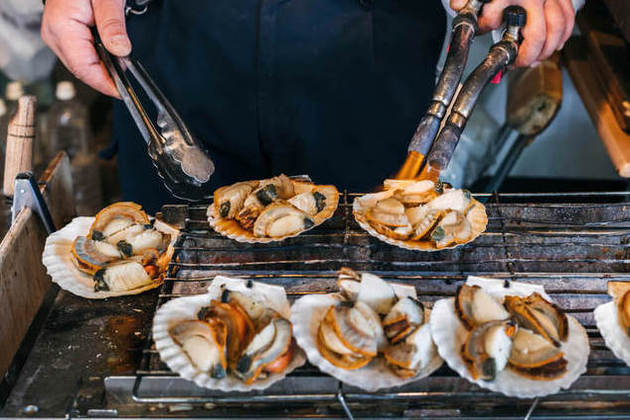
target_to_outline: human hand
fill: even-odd
[[[527,22],[522,31],[523,41],[514,66],[523,67],[538,63],[550,57],[554,51],[560,49],[571,35],[575,21],[575,11],[571,0],[493,0],[483,6],[481,15],[479,19],[479,26],[481,33],[499,28],[502,24],[503,10],[510,5],[519,5],[527,11]],[[456,11],[464,7],[468,0],[450,0],[450,7]]]
[[[118,56],[127,56],[131,51],[131,44],[126,31],[124,11],[125,0],[47,0],[45,5],[41,29],[41,37],[63,63],[77,78],[93,88],[109,96],[120,97],[113,81],[109,75],[94,46],[94,41],[90,27],[95,25],[106,49],[111,53]]]

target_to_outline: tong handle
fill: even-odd
[[[438,173],[447,167],[450,161],[460,137],[479,97],[492,78],[512,64],[518,55],[519,44],[522,40],[520,32],[521,27],[525,25],[526,13],[521,6],[510,6],[504,10],[504,20],[507,25],[502,40],[492,46],[484,61],[472,72],[465,82],[456,99],[450,114],[428,155],[424,173]]]
[[[101,59],[104,63],[134,121],[145,141],[149,144],[153,141],[163,143],[164,141],[151,119],[143,107],[129,80],[123,67],[125,63],[121,58],[112,56],[106,49],[101,40],[95,27],[91,30],[94,37],[96,49]]]
[[[434,90],[431,103],[418,125],[409,145],[409,152],[416,152],[424,157],[429,150],[439,130],[441,122],[454,96],[462,76],[467,60],[472,41],[478,31],[478,17],[484,4],[488,3],[492,0],[469,0],[465,6],[459,10],[452,24],[451,35],[448,52],[443,68]]]

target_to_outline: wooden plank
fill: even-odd
[[[42,263],[41,258],[47,233],[38,215],[32,213],[31,209],[24,209],[18,216],[15,222],[0,244],[0,320],[0,375],[4,375],[32,320],[40,306],[43,298],[50,285],[50,280]],[[42,193],[49,204],[52,217],[58,227],[62,226],[72,218],[74,209],[69,161],[65,153],[61,152],[51,163],[42,177]]]
[[[610,157],[620,176],[628,178],[630,174],[630,134],[623,131],[618,122],[612,109],[607,101],[606,95],[601,88],[589,62],[584,55],[586,47],[584,42],[578,38],[572,38],[567,44],[566,53],[568,69],[577,90],[607,150]]]

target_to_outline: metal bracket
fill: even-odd
[[[51,214],[32,173],[30,172],[25,172],[17,175],[15,180],[13,201],[11,209],[12,215],[12,219],[11,224],[13,224],[21,210],[26,207],[30,208],[34,212],[38,214],[43,223],[48,234],[53,233],[56,229]]]

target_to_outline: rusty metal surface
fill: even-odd
[[[4,407],[0,412],[0,417],[13,417],[24,416],[37,407],[35,417],[65,417],[78,391],[79,407],[102,408],[104,401],[104,378],[109,375],[131,374],[135,372],[145,341],[146,333],[153,315],[156,291],[146,293],[140,296],[97,301],[84,299],[62,291],[57,296],[52,311],[43,325],[36,342]]]
[[[158,291],[134,297],[104,301],[88,301],[62,293],[2,414],[17,417],[28,404],[39,404],[38,416],[152,416],[167,417],[200,416],[344,417],[346,413],[340,397],[355,416],[432,417],[472,417],[485,416],[524,417],[531,411],[532,419],[551,416],[630,417],[630,370],[605,347],[593,321],[592,308],[609,300],[605,289],[608,280],[629,281],[630,193],[589,196],[564,196],[574,204],[558,204],[558,195],[501,196],[501,204],[488,204],[489,224],[487,232],[471,245],[435,253],[419,253],[388,246],[362,232],[351,217],[351,196],[344,195],[336,216],[315,230],[277,244],[258,245],[240,244],[208,231],[205,221],[205,207],[174,206],[163,209],[163,217],[184,227],[165,285]],[[372,271],[390,280],[416,285],[420,298],[431,306],[436,300],[452,295],[469,273],[543,284],[556,301],[586,326],[592,346],[587,372],[569,391],[537,400],[519,400],[486,391],[465,381],[445,366],[428,378],[403,387],[370,394],[342,384],[307,364],[267,391],[245,394],[215,392],[199,388],[173,374],[161,363],[148,335],[155,306],[181,295],[203,292],[215,274],[233,275],[285,286],[291,300],[307,293],[324,293],[335,289],[336,270],[343,266]],[[545,199],[548,203],[531,204]]]

